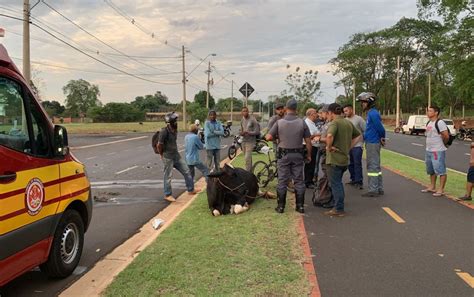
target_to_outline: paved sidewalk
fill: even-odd
[[[434,197],[420,192],[423,186],[387,170],[383,170],[386,195],[378,198],[366,198],[359,195],[364,191],[345,185],[347,217],[333,218],[323,215],[324,209],[314,207],[311,202],[312,190],[307,190],[304,221],[322,296],[474,296],[474,225],[474,211],[469,208],[444,197]],[[385,211],[382,207],[387,207],[406,222],[399,223]],[[346,172],[345,181],[349,178]]]

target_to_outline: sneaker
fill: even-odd
[[[170,196],[166,196],[164,199],[169,202],[176,202],[176,200],[173,196],[169,195]]]
[[[342,217],[345,216],[345,211],[338,211],[334,208],[326,212],[323,213],[326,215],[338,217]]]
[[[470,196],[465,195],[461,197],[460,198],[459,196],[457,200],[466,201],[471,201],[472,199],[472,197]]]
[[[378,190],[378,194],[381,196],[384,195],[384,190]]]
[[[377,192],[369,192],[371,191],[367,192],[361,195],[363,197],[378,197],[379,195],[379,193]]]

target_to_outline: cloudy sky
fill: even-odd
[[[191,72],[187,89],[187,97],[190,101],[198,90],[206,88],[206,75],[207,60],[197,66],[210,52],[217,55],[209,58],[214,67],[211,75],[215,83],[210,93],[217,98],[230,96],[231,84],[225,80],[233,78],[238,89],[246,80],[257,90],[250,98],[266,100],[269,95],[277,95],[287,87],[284,80],[288,72],[286,64],[318,70],[323,92],[319,102],[331,102],[342,90],[333,88],[334,79],[328,61],[336,55],[337,49],[347,41],[352,34],[377,30],[393,25],[402,17],[417,17],[416,0],[294,0],[290,1],[270,0],[124,0],[45,0],[32,9],[33,23],[95,58],[125,72],[136,75],[149,81],[128,76],[97,61],[72,48],[35,26],[31,26],[31,56],[34,79],[39,85],[43,100],[55,100],[63,102],[62,87],[71,79],[84,79],[100,87],[102,102],[129,102],[139,95],[152,94],[159,90],[166,94],[174,103],[182,100],[181,69],[181,45],[185,46],[190,52],[186,53],[186,71]],[[0,26],[6,30],[6,36],[0,39],[20,69],[22,65],[22,22],[0,16]],[[0,13],[22,18],[22,0],[1,0]],[[57,13],[63,15],[97,38],[92,37]],[[29,0],[33,5],[37,0]]]

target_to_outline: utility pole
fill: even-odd
[[[185,48],[183,44],[182,49],[182,74],[183,92],[183,129],[186,129],[186,122],[187,124],[186,117],[186,80],[185,61]]]
[[[234,83],[232,79],[231,81],[231,106],[230,108],[231,110],[230,120],[232,123],[233,119],[233,85]]]
[[[429,72],[428,77],[428,109],[431,105],[431,72]]]
[[[396,97],[396,128],[400,127],[399,126],[400,120],[400,84],[399,80],[400,72],[400,56],[397,56],[397,79],[396,86],[397,84]]]
[[[208,64],[208,68],[207,72],[208,76],[207,81],[207,86],[206,103],[206,108],[209,109],[209,93],[210,85],[210,81],[211,65],[209,60]]]
[[[355,78],[353,78],[353,110],[355,114],[356,111],[355,107],[356,103],[356,89]]]
[[[29,26],[30,18],[30,7],[29,0],[24,0],[23,9],[23,74],[26,81],[30,87],[31,81],[30,57],[30,30]]]

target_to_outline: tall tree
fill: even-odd
[[[41,103],[44,108],[48,114],[48,115],[52,117],[55,116],[59,116],[65,111],[65,107],[58,102],[53,100],[54,101],[42,101]]]
[[[194,102],[197,103],[205,108],[206,106],[207,95],[207,91],[202,91],[204,90],[200,91],[194,96]],[[211,94],[209,97],[209,108],[214,108],[215,104],[215,99],[214,99]]]
[[[131,104],[136,107],[140,110],[146,112],[155,112],[167,110],[163,107],[167,107],[170,104],[167,96],[160,91],[156,91],[154,95],[137,96],[134,101],[133,100]]]
[[[315,102],[316,98],[319,94],[321,84],[318,80],[318,71],[314,70],[309,70],[303,71],[300,67],[296,67],[294,71],[286,76],[285,81],[289,87],[289,91],[286,92],[286,94],[294,94],[298,100],[302,100],[305,102]],[[287,69],[291,69],[291,65],[287,65]]]
[[[63,87],[63,92],[66,96],[65,103],[68,110],[71,115],[76,117],[82,114],[86,114],[89,108],[102,105],[99,99],[100,93],[99,87],[97,85],[93,85],[82,79],[78,80],[70,80],[68,84]]]

